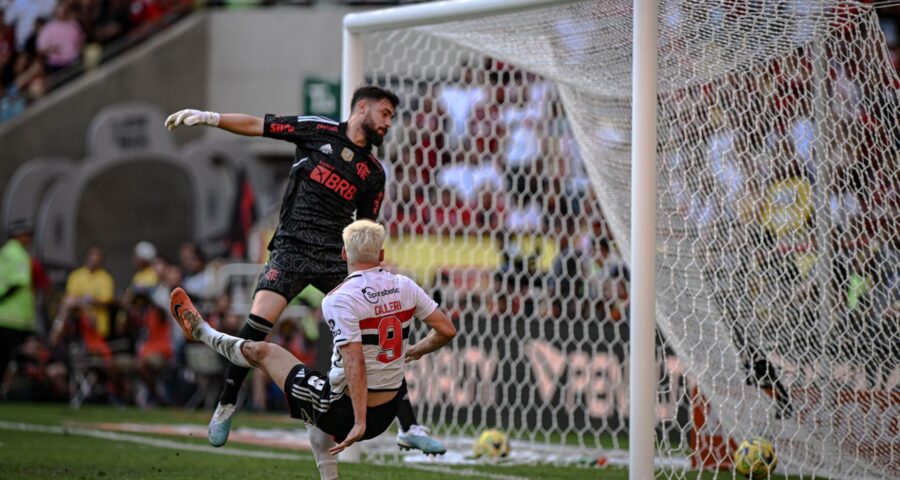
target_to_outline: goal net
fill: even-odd
[[[900,476],[900,170],[899,86],[873,6],[846,1],[663,1],[659,8],[657,295],[657,466],[662,478],[683,477],[688,469],[709,468],[730,472],[729,457],[736,441],[761,436],[775,444],[780,471],[836,478],[892,478]],[[408,380],[420,420],[461,451],[480,429],[501,428],[513,439],[513,460],[568,462],[585,456],[593,463],[621,463],[627,460],[629,267],[632,9],[631,1],[597,0],[468,20],[365,34],[365,78],[398,91],[402,101],[395,128],[380,152],[390,174],[382,215],[392,235],[388,261],[434,290],[461,330],[454,345],[411,365]]]

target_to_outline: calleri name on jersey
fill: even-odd
[[[380,163],[371,152],[370,147],[358,147],[346,136],[346,124],[316,116],[274,116],[267,113],[264,124],[264,136],[289,141],[296,145],[295,161],[291,168],[289,183],[283,198],[280,214],[280,223],[268,249],[323,259],[336,267],[332,271],[346,271],[346,266],[340,258],[342,230],[356,218],[377,219],[384,193],[385,173]]]
[[[323,314],[332,331],[334,348],[329,378],[335,396],[342,395],[346,385],[343,362],[340,353],[340,346],[352,342],[361,342],[365,361],[368,390],[390,390],[400,388],[404,374],[403,361],[412,318],[424,319],[436,309],[437,305],[428,294],[412,280],[402,275],[395,275],[379,267],[355,272],[324,298],[323,305]]]

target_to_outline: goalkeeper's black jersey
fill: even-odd
[[[268,247],[270,251],[285,255],[302,257],[302,262],[304,273],[321,273],[346,272],[346,264],[341,258],[342,230],[356,218],[377,219],[384,192],[385,172],[369,147],[358,147],[346,136],[346,124],[315,116],[283,116],[265,115],[264,136],[288,141],[296,144],[296,157],[290,171],[290,179],[282,201],[279,225]]]

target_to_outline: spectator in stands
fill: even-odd
[[[100,2],[93,0],[82,0],[82,4],[100,5],[96,13],[91,12],[83,16],[82,25],[89,40],[103,45],[122,37],[131,28],[130,5],[130,0],[111,0]]]
[[[439,170],[437,178],[440,185],[453,190],[462,200],[468,203],[474,201],[476,196],[481,189],[486,188],[497,190],[502,189],[502,180],[497,168],[489,155],[478,155],[473,152],[459,150],[453,164],[444,166]]]
[[[461,144],[463,138],[467,133],[468,125],[476,106],[487,100],[488,96],[483,86],[475,82],[476,71],[469,65],[463,65],[459,79],[457,83],[443,86],[438,94],[441,109],[449,114],[451,121],[448,129],[449,143],[451,148]]]
[[[14,90],[28,99],[35,99],[44,95],[46,91],[46,84],[45,67],[43,59],[37,49],[37,33],[43,25],[45,19],[38,19],[37,22],[36,32],[27,39],[23,49],[17,51],[14,67],[14,72],[15,78],[12,86]]]
[[[152,243],[145,241],[141,241],[135,245],[133,260],[137,271],[132,278],[131,287],[133,289],[139,288],[148,289],[153,289],[159,284],[159,276],[153,264],[157,256],[156,248]]]
[[[401,119],[403,129],[409,132],[409,144],[412,148],[404,150],[400,155],[410,158],[405,158],[399,163],[405,165],[414,164],[418,167],[424,168],[423,174],[427,174],[432,169],[444,162],[443,157],[448,154],[446,133],[447,115],[443,110],[435,95],[435,86],[429,86],[420,99],[421,107],[417,109],[414,115],[405,112]]]
[[[49,349],[36,336],[29,336],[21,346],[3,375],[0,375],[0,399],[26,402],[54,400],[59,401],[68,400],[69,387],[67,369],[65,364],[53,358]]]
[[[892,308],[900,309],[900,235],[895,233],[883,244],[877,253],[877,259],[875,263],[879,266],[878,280],[874,294],[876,305],[878,311],[886,311]]]
[[[516,199],[521,198],[528,200],[534,199],[534,194],[541,194],[535,183],[539,178],[539,173],[532,170],[541,164],[541,139],[544,134],[542,130],[544,112],[546,109],[548,97],[547,91],[549,87],[544,82],[536,82],[528,86],[528,97],[526,102],[519,107],[511,106],[504,110],[502,123],[508,126],[509,137],[505,144],[506,174],[506,185]]]
[[[590,270],[585,260],[585,256],[570,239],[575,228],[567,229],[567,233],[559,236],[558,251],[552,262],[550,275],[553,280],[549,283],[553,294],[567,300],[573,298],[584,298],[588,295],[587,287],[588,279],[587,274]]]
[[[84,307],[84,312],[90,319],[101,338],[106,338],[111,333],[111,323],[109,310],[114,298],[114,283],[111,275],[102,267],[103,257],[102,250],[96,246],[89,248],[84,266],[72,272],[67,279],[65,294],[65,301],[71,304]]]
[[[5,88],[13,83],[14,75],[14,66],[16,55],[15,40],[15,36],[13,27],[1,21],[0,22],[0,87]],[[0,7],[0,17],[4,11]]]
[[[32,228],[26,220],[17,220],[10,224],[7,231],[9,239],[0,250],[0,379],[6,370],[10,357],[15,354],[21,344],[34,332],[36,317],[34,295],[32,288],[31,259],[28,251],[32,240]]]
[[[186,242],[179,248],[179,259],[182,270],[184,274],[183,283],[183,287],[192,297],[207,301],[212,300],[215,283],[215,279],[214,272],[208,268],[205,256],[196,242]]]
[[[217,296],[209,313],[205,318],[212,327],[224,333],[233,334],[237,333],[243,323],[243,319],[237,314],[231,311],[232,300],[230,295],[226,294],[221,294]]]
[[[107,392],[114,392],[117,385],[124,385],[123,378],[116,369],[113,360],[113,353],[108,343],[98,330],[95,317],[91,312],[91,306],[82,302],[79,297],[66,296],[61,303],[51,331],[49,344],[59,357],[65,359],[71,365],[74,378],[88,379],[90,372],[96,373],[100,380],[107,383]],[[84,391],[70,392],[79,397],[79,401],[84,401],[94,393],[94,386],[99,385],[96,380],[90,380],[91,386]],[[77,386],[79,391],[86,387]]]
[[[57,0],[13,0],[7,6],[4,12],[4,23],[14,27],[15,31],[15,40],[16,50],[22,53],[26,48],[26,44],[31,37],[37,32],[38,20],[42,18],[46,19],[51,17],[57,4]]]
[[[166,370],[173,357],[171,322],[168,318],[168,314],[153,303],[147,289],[141,289],[136,292],[132,298],[132,303],[128,307],[128,313],[139,329],[136,343],[138,372],[143,382],[143,387],[139,391],[137,398],[138,405],[142,407],[155,404],[169,404],[170,400],[164,390],[159,388],[159,379]]]
[[[391,234],[395,235],[399,232],[413,232],[417,234],[423,234],[431,220],[432,214],[425,190],[422,185],[412,186],[411,182],[402,182],[399,188],[399,199],[393,202],[394,211],[389,214],[391,218],[390,228]]]
[[[53,290],[51,281],[44,265],[36,256],[31,256],[32,288],[35,296],[36,318],[35,331],[42,339],[46,339],[51,316],[49,312],[51,308],[55,308],[55,301],[58,300],[53,297]]]
[[[597,298],[603,296],[605,285],[616,280],[620,276],[628,278],[627,268],[624,262],[612,251],[609,241],[606,237],[601,237],[596,240],[593,258],[594,261],[591,267],[591,283],[590,294],[591,298]],[[611,294],[608,298],[612,298]]]
[[[873,271],[873,259],[871,253],[866,249],[860,249],[852,254],[850,262],[849,276],[845,292],[846,296],[846,309],[852,313],[856,313],[860,316],[868,315],[872,312],[870,308],[872,303],[871,292],[874,284]]]
[[[438,198],[432,211],[431,224],[430,231],[441,234],[450,234],[460,230],[471,224],[472,213],[466,204],[459,198],[448,188],[439,188]]]
[[[479,229],[486,229],[489,231],[497,231],[504,225],[506,205],[504,192],[485,186],[476,196],[473,201],[473,205],[475,226]]]
[[[161,1],[157,0],[131,0],[131,15],[130,19],[132,24],[137,26],[141,24],[157,21],[164,14],[164,7]]]
[[[511,201],[505,217],[505,223],[506,227],[509,231],[520,232],[537,232],[541,230],[543,226],[543,212],[540,204],[535,201],[527,200],[525,201]]]
[[[53,19],[49,21],[40,29],[37,39],[37,50],[45,59],[46,74],[51,74],[76,62],[81,57],[81,50],[85,42],[84,32],[79,24],[69,3],[63,2],[57,6]]]
[[[183,273],[179,266],[167,263],[161,267],[162,271],[159,277],[160,281],[156,288],[152,290],[150,296],[154,304],[165,312],[169,311],[167,307],[169,302],[169,297],[172,290],[183,285]],[[179,352],[184,344],[185,340],[179,329],[171,329],[171,339],[174,352]],[[170,323],[176,321],[168,314],[165,315]],[[163,259],[158,259],[158,261],[163,261]]]

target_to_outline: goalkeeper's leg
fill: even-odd
[[[210,422],[208,432],[208,441],[214,446],[221,446],[226,443],[230,432],[232,418],[235,413],[238,393],[249,369],[230,363],[226,371],[226,381],[215,412]],[[237,337],[253,341],[263,341],[268,335],[273,325],[280,316],[287,304],[287,300],[281,294],[266,290],[258,290],[254,298],[249,317],[238,333]]]

